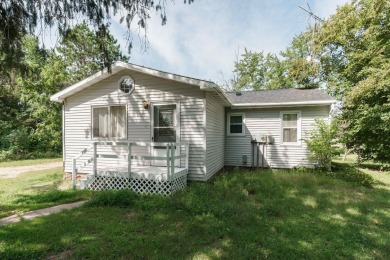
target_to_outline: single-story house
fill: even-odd
[[[308,153],[306,143],[301,139],[308,138],[307,131],[313,128],[314,119],[318,117],[329,118],[331,105],[336,101],[331,97],[319,89],[287,89],[259,91],[226,92],[213,82],[178,75],[123,62],[117,62],[112,67],[111,72],[101,71],[53,95],[50,100],[63,103],[63,156],[65,172],[77,173],[86,173],[93,177],[81,184],[87,188],[95,189],[128,187],[129,182],[138,182],[134,186],[161,185],[163,181],[166,189],[171,189],[174,181],[184,187],[187,180],[206,181],[225,166],[262,167],[289,168],[295,166],[313,166],[313,162],[307,160]],[[121,179],[122,183],[106,181],[111,178]],[[145,191],[143,188],[135,189],[140,192]]]

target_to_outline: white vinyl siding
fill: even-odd
[[[208,179],[221,169],[224,165],[224,157],[225,151],[224,147],[225,129],[225,108],[221,104],[217,97],[213,96],[211,93],[207,93],[206,96],[206,156],[206,171],[207,173],[205,181]]]
[[[65,170],[70,173],[72,169],[71,163],[72,158],[85,148],[91,145],[93,141],[105,138],[92,139],[92,126],[91,119],[92,107],[107,106],[127,106],[127,140],[134,142],[151,142],[151,108],[145,109],[143,104],[145,100],[151,103],[169,103],[173,104],[180,103],[180,138],[181,142],[190,141],[189,166],[189,179],[198,180],[204,180],[205,176],[204,157],[205,157],[204,142],[205,136],[203,124],[204,108],[204,94],[199,87],[171,81],[132,71],[123,71],[95,84],[80,92],[67,98],[65,102],[65,109],[64,113],[65,119],[64,133],[65,143]],[[130,95],[124,93],[118,88],[119,80],[125,76],[131,76],[136,84],[134,90]],[[111,159],[98,159],[99,166],[121,165],[126,162],[116,160]],[[108,153],[119,154],[125,152],[126,148],[122,147],[100,147],[99,149]],[[132,151],[140,155],[149,155],[149,150],[139,147]],[[76,162],[80,166],[89,158],[93,156],[91,151]],[[82,169],[82,172],[92,172],[92,164]]]
[[[302,141],[300,145],[286,145],[282,144],[281,132],[281,112],[289,112],[288,108],[270,108],[266,109],[227,109],[226,113],[234,113],[245,112],[245,125],[246,129],[245,136],[225,136],[225,166],[251,166],[252,164],[252,152],[251,137],[255,135],[265,134],[270,135],[274,138],[274,143],[266,145],[264,148],[266,157],[264,166],[278,168],[290,168],[298,165],[305,166],[312,166],[313,164],[307,160],[309,154],[306,143]],[[295,112],[300,111],[301,124],[301,139],[309,138],[307,132],[313,128],[314,119],[318,117],[328,118],[329,114],[329,105],[316,106],[298,107],[294,108]],[[245,165],[242,162],[242,158],[245,154],[249,162]],[[263,150],[261,144],[259,149]],[[259,161],[261,166],[261,157]]]

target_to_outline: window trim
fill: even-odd
[[[227,126],[226,130],[227,136],[245,136],[245,113],[228,113],[227,116]],[[242,133],[231,133],[230,130],[231,120],[231,116],[242,116]]]
[[[180,118],[181,110],[181,102],[179,101],[177,102],[155,102],[157,103],[152,102],[151,101],[149,110],[150,116],[150,138],[151,142],[156,142],[154,140],[154,106],[174,105],[176,106],[175,111],[175,115],[174,126],[176,130],[176,142],[180,142],[181,138],[181,122]],[[152,141],[152,137],[153,137],[153,141]]]
[[[301,138],[302,140],[301,133],[301,127],[302,129],[301,122],[302,122],[301,117],[301,111],[299,110],[293,110],[289,111],[281,111],[280,114],[280,144],[282,145],[289,146],[301,146],[302,143]],[[286,114],[297,114],[297,141],[295,142],[284,142],[283,137],[283,115],[285,115]]]
[[[132,94],[136,87],[135,82],[135,81],[131,76],[127,75],[123,76],[119,79],[118,84],[118,89],[120,93],[124,95],[128,95]],[[125,79],[131,79],[133,81],[133,85],[134,85],[133,89],[128,92],[130,93],[126,93],[121,90],[121,82]]]
[[[111,104],[109,105],[101,105],[91,106],[90,113],[90,118],[91,122],[90,126],[91,140],[128,140],[128,108],[127,104]],[[93,109],[96,108],[108,108],[108,120],[109,124],[110,124],[108,129],[109,133],[109,137],[105,138],[106,137],[94,137],[93,132],[94,123],[93,116]],[[124,106],[125,108],[125,125],[126,123],[125,130],[125,137],[111,137],[111,113],[110,107],[114,107],[112,106]]]

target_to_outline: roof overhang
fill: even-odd
[[[85,89],[103,80],[124,70],[129,70],[165,79],[187,84],[197,86],[199,86],[201,90],[210,90],[217,89],[216,91],[220,92],[218,85],[212,82],[178,75],[148,68],[136,65],[118,61],[111,68],[111,73],[106,69],[95,74],[73,85],[68,87],[61,91],[51,96],[50,99],[51,101],[62,102],[68,97]]]
[[[333,100],[310,101],[290,102],[269,103],[250,103],[232,104],[231,108],[234,109],[255,108],[261,108],[280,107],[286,107],[307,106],[312,106],[327,105],[331,105],[337,102],[336,101],[336,100],[331,99]]]

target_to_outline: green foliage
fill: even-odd
[[[339,150],[335,147],[338,128],[335,122],[329,123],[322,119],[315,119],[314,129],[307,132],[311,138],[307,139],[304,139],[307,145],[310,155],[307,159],[317,161],[317,164],[320,169],[331,170],[331,166],[332,156],[338,155]]]
[[[272,89],[289,88],[293,86],[287,75],[285,65],[276,55],[268,53],[266,55],[262,52],[252,52],[245,49],[245,53],[241,55],[241,60],[235,62],[235,67],[234,72],[236,75],[236,79],[232,80],[233,88],[235,90],[259,90]]]
[[[312,34],[311,30],[315,29],[310,27],[304,32],[294,37],[290,44],[286,49],[287,50],[281,52],[281,56],[284,58],[283,61],[285,65],[289,78],[293,81],[293,85],[298,88],[317,88],[320,86],[319,77],[319,66],[318,61],[315,60],[316,58],[315,50],[313,44]]]
[[[166,1],[137,1],[133,0],[125,1],[120,0],[100,1],[95,1],[75,0],[71,1],[57,0],[47,0],[39,2],[31,0],[26,1],[14,0],[7,0],[5,1],[0,1],[0,51],[5,50],[0,57],[0,75],[3,71],[3,64],[5,73],[12,68],[22,69],[22,65],[18,62],[22,54],[21,49],[21,45],[23,37],[27,33],[33,34],[38,30],[43,30],[42,34],[46,28],[57,28],[60,35],[65,38],[69,36],[67,32],[74,22],[80,21],[84,21],[90,26],[91,30],[96,36],[98,52],[102,53],[101,60],[104,67],[109,67],[113,62],[110,55],[111,42],[106,40],[109,33],[110,20],[112,16],[119,17],[120,23],[124,23],[127,29],[126,37],[128,42],[129,53],[131,51],[133,38],[132,32],[137,30],[141,44],[144,48],[148,48],[147,29],[147,22],[151,18],[150,13],[153,12],[159,14],[163,25],[167,22],[167,18],[165,10]],[[193,0],[183,1],[191,4]],[[134,28],[134,23],[137,28]]]
[[[332,172],[330,172],[324,173],[328,176],[344,180],[349,182],[353,182],[363,186],[371,188],[377,183],[372,176],[369,175],[357,169],[356,167],[347,165],[348,164],[335,164],[331,167],[333,168]]]
[[[381,162],[390,162],[390,26],[390,2],[386,0],[360,0],[343,6],[329,19],[324,23],[319,32],[317,40],[322,51],[321,62],[322,77],[326,85],[328,92],[334,95],[344,102],[342,120],[344,136],[343,138],[348,147],[354,148],[360,159],[367,160],[371,159]]]
[[[2,86],[5,92],[0,92],[0,105],[0,160],[30,158],[41,156],[58,156],[62,151],[62,142],[61,135],[62,127],[61,112],[62,106],[58,103],[49,101],[50,96],[75,82],[93,74],[104,68],[104,55],[109,55],[109,60],[128,59],[120,53],[120,47],[112,36],[108,33],[103,36],[94,34],[84,23],[66,31],[67,38],[61,40],[56,50],[46,50],[40,47],[37,37],[27,35],[22,42],[22,48],[23,56],[20,62],[27,69],[26,73],[15,75],[12,86]],[[100,52],[98,37],[106,43],[107,53]]]
[[[81,23],[72,28],[68,29],[65,33],[63,38],[60,40],[59,45],[56,50],[60,55],[62,61],[66,66],[68,73],[68,84],[72,84],[81,80],[105,68],[106,67],[105,60],[109,60],[113,63],[119,60],[123,61],[127,61],[128,57],[122,55],[119,45],[112,35],[108,32],[103,35],[98,35],[89,29],[88,25],[84,23]],[[105,52],[100,52],[101,44],[105,44]]]

